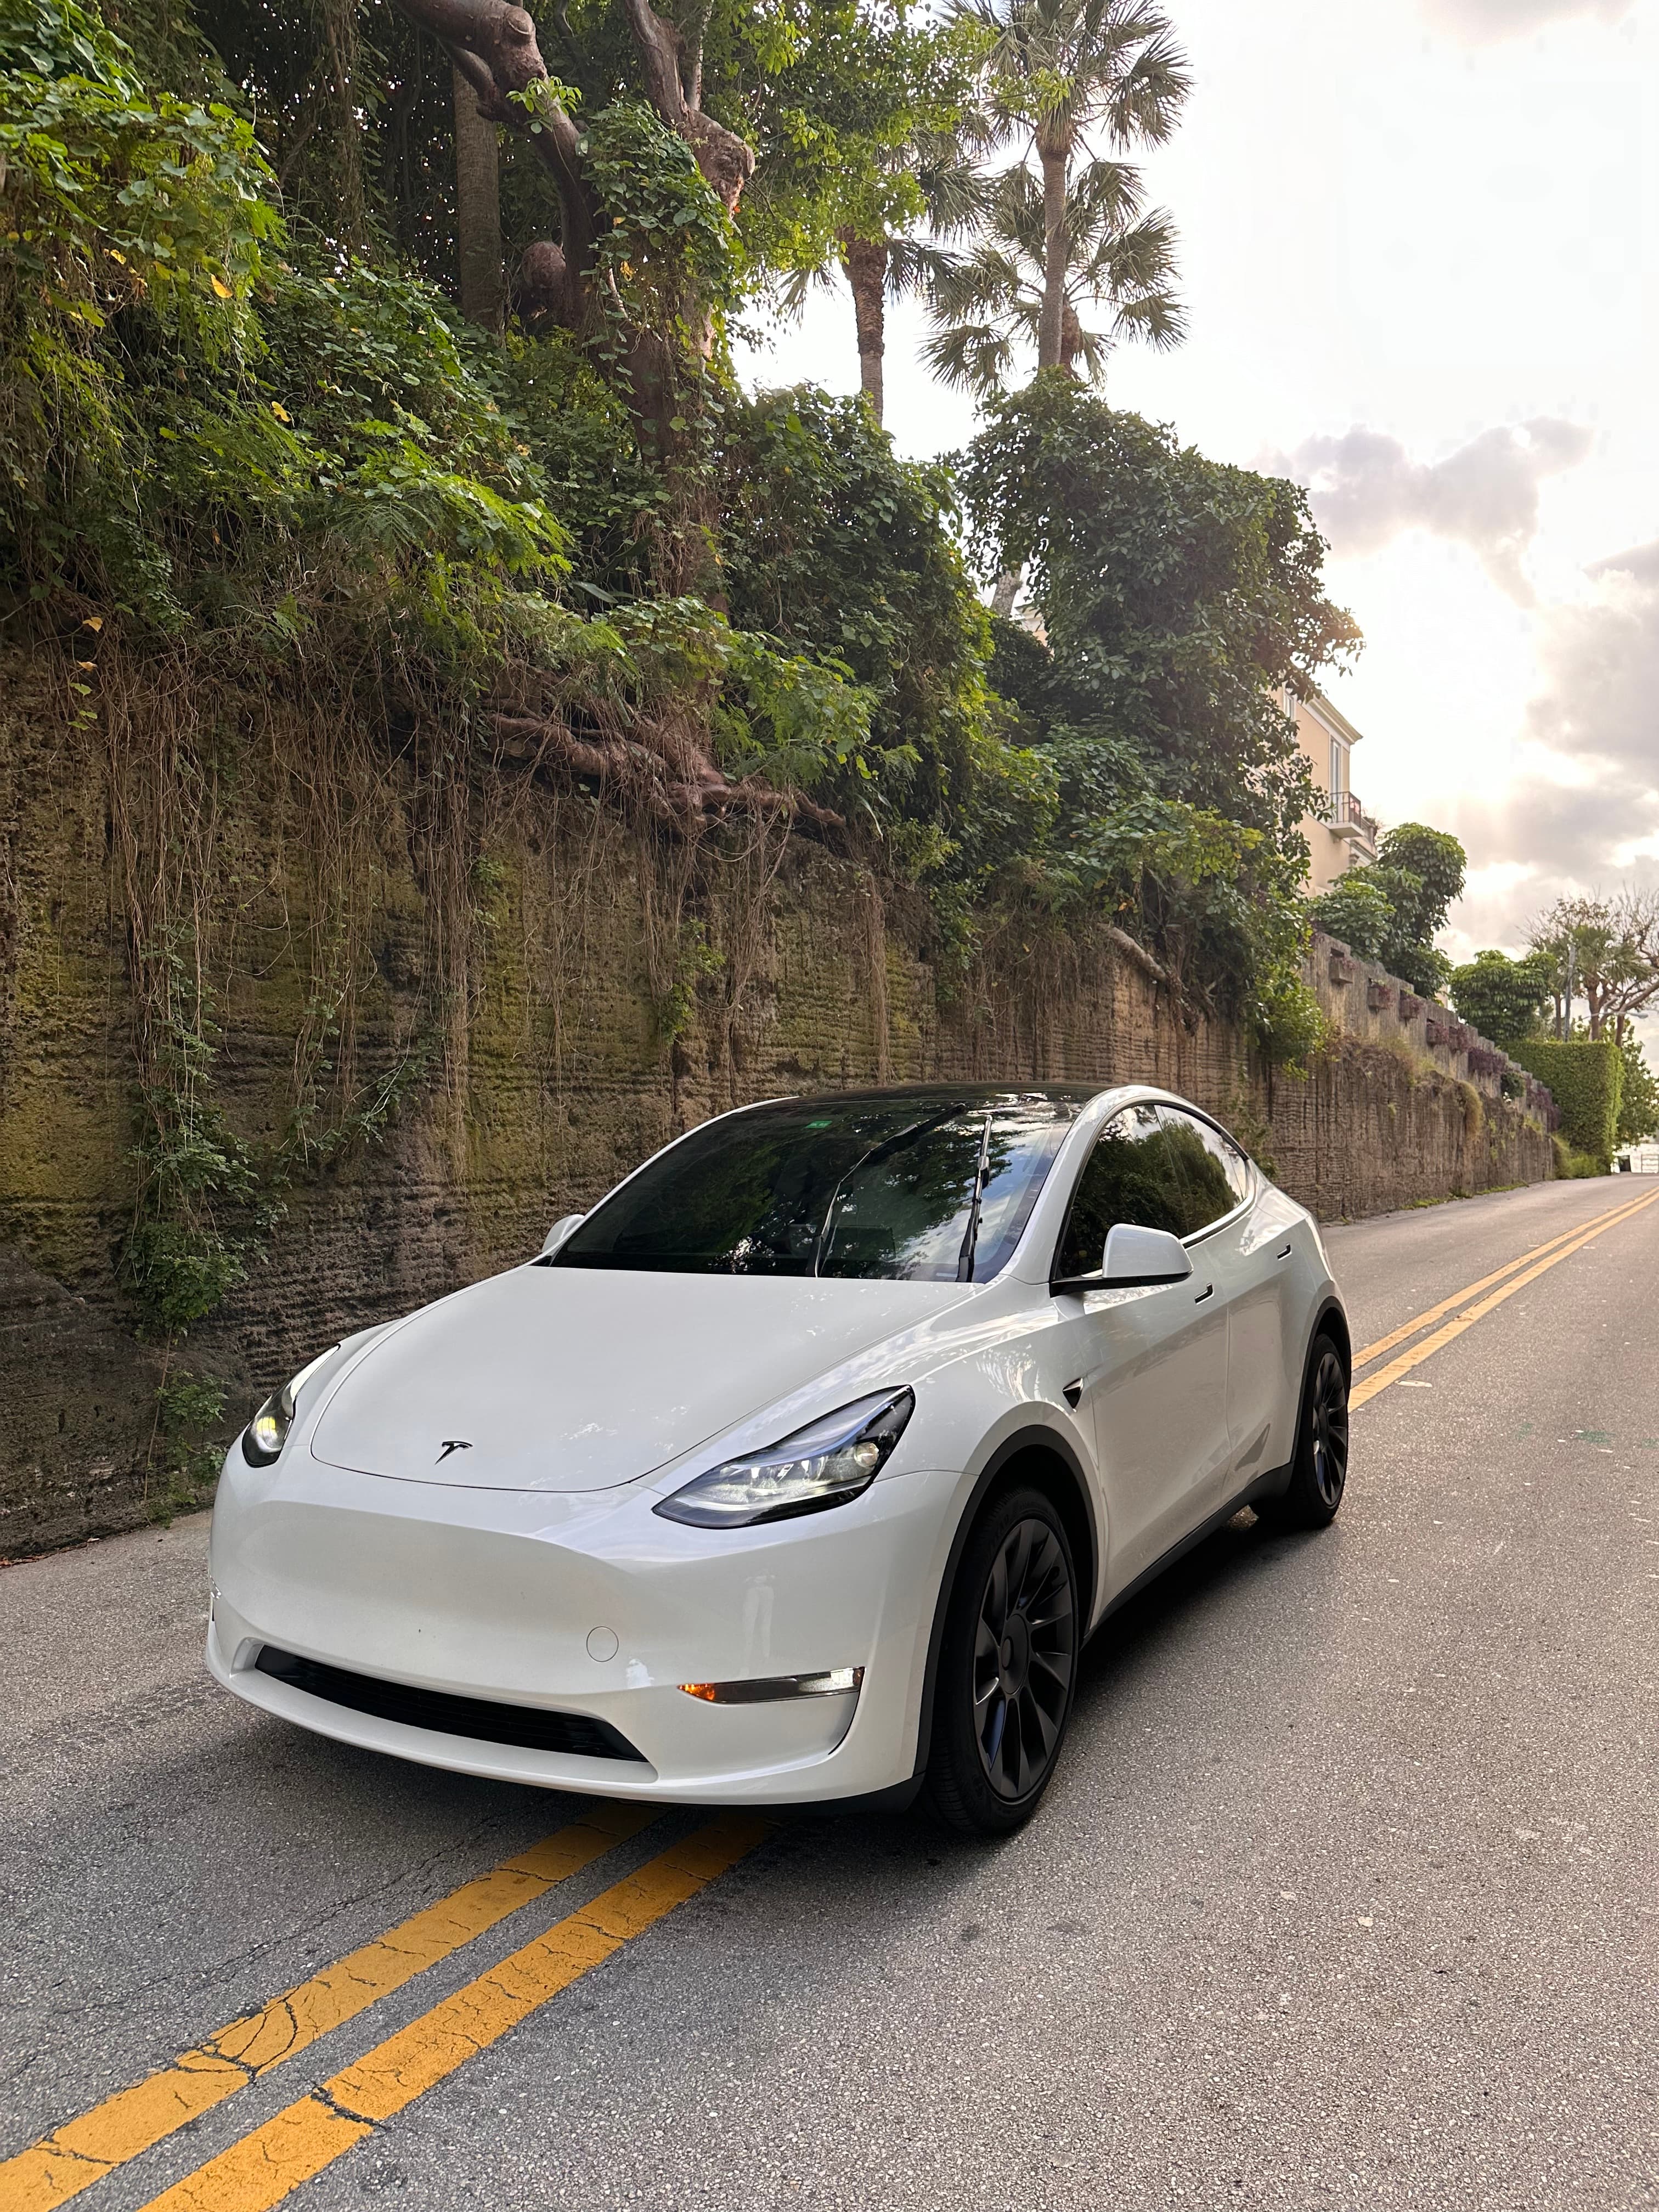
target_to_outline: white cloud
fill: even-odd
[[[1601,24],[1615,24],[1629,14],[1634,0],[1425,0],[1429,19],[1469,40],[1486,43],[1535,32],[1559,21],[1586,19]]]
[[[1397,438],[1358,425],[1341,435],[1309,438],[1280,465],[1310,488],[1315,516],[1339,559],[1375,553],[1409,531],[1423,530],[1473,549],[1494,581],[1520,605],[1530,604],[1534,594],[1522,560],[1539,529],[1539,483],[1586,459],[1595,441],[1592,430],[1556,416],[1538,416],[1522,424],[1488,428],[1437,463],[1415,461]]]
[[[1583,599],[1545,609],[1540,618],[1541,688],[1527,711],[1524,765],[1489,802],[1473,796],[1455,825],[1471,851],[1472,885],[1455,922],[1464,941],[1517,945],[1528,918],[1562,896],[1659,881],[1659,540],[1595,563]]]

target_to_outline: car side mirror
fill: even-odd
[[[1108,1234],[1103,1258],[1103,1280],[1105,1286],[1124,1288],[1172,1284],[1189,1279],[1193,1272],[1190,1258],[1181,1241],[1169,1231],[1144,1226],[1118,1224]]]
[[[546,1259],[556,1253],[586,1217],[580,1213],[571,1213],[561,1218],[549,1231],[541,1249],[540,1257]]]

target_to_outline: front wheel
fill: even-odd
[[[931,1808],[948,1825],[969,1834],[1009,1833],[1030,1817],[1053,1774],[1070,1714],[1079,1638],[1074,1566],[1065,1530],[1050,1501],[1039,1492],[1022,1488],[994,1502],[969,1539],[951,1594],[940,1653],[927,1789]]]
[[[1346,1366],[1334,1341],[1322,1334],[1316,1336],[1310,1349],[1297,1424],[1296,1451],[1290,1482],[1279,1498],[1262,1501],[1256,1510],[1262,1517],[1280,1527],[1322,1528],[1335,1518],[1345,1492],[1349,1456],[1349,1382]]]

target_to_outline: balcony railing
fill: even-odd
[[[1357,842],[1374,854],[1377,844],[1378,830],[1376,819],[1368,814],[1352,791],[1342,791],[1333,795],[1329,801],[1328,821],[1335,835],[1343,839]]]

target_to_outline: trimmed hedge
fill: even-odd
[[[1508,1048],[1511,1057],[1550,1089],[1561,1114],[1561,1133],[1574,1151],[1590,1156],[1604,1172],[1610,1168],[1616,1135],[1622,1087],[1623,1061],[1618,1047],[1609,1040],[1529,1038],[1516,1041]]]

